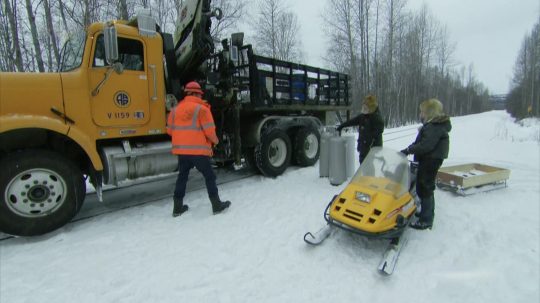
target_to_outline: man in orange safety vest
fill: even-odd
[[[178,176],[173,199],[174,203],[173,212],[173,217],[179,216],[188,210],[188,205],[184,205],[183,200],[185,194],[188,177],[190,170],[194,167],[204,175],[208,195],[212,205],[213,214],[219,213],[231,205],[230,201],[221,201],[218,194],[218,189],[216,183],[216,176],[212,168],[210,159],[213,154],[212,147],[220,142],[216,135],[216,129],[209,104],[202,99],[203,93],[200,85],[197,82],[193,81],[186,84],[184,90],[186,95],[173,110],[169,113],[167,127],[167,132],[172,138],[172,153],[178,155]]]

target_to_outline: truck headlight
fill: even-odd
[[[361,202],[370,203],[371,199],[371,196],[368,194],[360,192],[356,192],[355,194],[355,198]]]

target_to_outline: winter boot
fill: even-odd
[[[178,198],[174,197],[173,200],[174,200],[174,204],[172,216],[175,217],[179,216],[183,213],[187,211],[188,211],[189,207],[187,205],[183,205],[183,199]]]
[[[221,212],[227,208],[231,205],[231,202],[229,201],[224,201],[224,202],[220,200],[219,196],[212,196],[214,197],[210,197],[210,199],[212,206],[213,214],[217,214]]]

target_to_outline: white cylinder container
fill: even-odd
[[[346,155],[346,139],[341,137],[332,137],[329,142],[330,142],[329,151],[330,149],[329,166],[329,180],[331,184],[336,186],[341,184],[347,180]]]
[[[329,152],[330,139],[332,136],[331,134],[327,132],[323,132],[321,135],[320,145],[319,164],[319,176],[322,177],[329,177]]]

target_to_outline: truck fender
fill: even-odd
[[[90,159],[95,170],[99,171],[103,170],[103,165],[95,146],[95,141],[92,140],[76,127],[67,125],[60,120],[44,116],[28,115],[9,115],[7,116],[0,117],[0,133],[7,132],[13,130],[28,128],[46,129],[67,136],[76,142],[84,151]]]
[[[85,152],[88,156],[93,166],[96,171],[103,171],[103,164],[99,155],[95,144],[95,140],[93,140],[77,127],[71,126],[68,131],[67,136],[74,140]]]
[[[12,130],[27,128],[41,128],[50,130],[59,133],[63,134],[67,134],[69,127],[61,121],[57,119],[50,118],[50,117],[30,115],[7,115],[0,118],[0,134]]]

